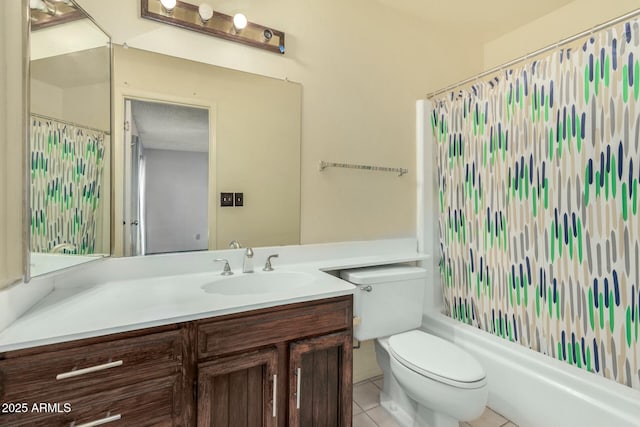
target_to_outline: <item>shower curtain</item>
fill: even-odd
[[[640,170],[640,35],[638,18],[622,23],[451,92],[433,101],[432,126],[436,143],[441,261],[440,266],[446,310],[451,317],[503,338],[640,390],[640,217],[638,209]]]
[[[62,253],[81,254],[93,254],[96,246],[96,217],[100,204],[104,154],[105,154],[104,132],[76,126],[54,120],[32,115],[30,119],[31,221],[31,252],[49,252],[58,245],[67,244]]]

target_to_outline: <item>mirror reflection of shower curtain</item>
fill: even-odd
[[[144,159],[144,149],[138,136],[132,134],[131,147],[131,183],[130,204],[131,208],[130,215],[130,255],[145,255],[144,222],[144,205],[145,185],[144,172],[145,174]]]
[[[105,150],[105,132],[76,125],[58,119],[32,114],[30,118],[30,215],[31,219],[30,246],[32,252],[50,252],[60,245],[68,245],[60,252],[70,254],[93,254],[96,247],[96,217],[100,214],[102,180]]]

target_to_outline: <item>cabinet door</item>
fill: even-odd
[[[210,362],[198,364],[198,399],[197,426],[202,427],[206,426],[225,427],[270,427],[276,425],[277,405],[277,351],[274,347],[259,351],[220,358]]]
[[[289,427],[295,427],[335,426],[346,427],[351,426],[352,418],[352,337],[350,330],[340,333],[309,339],[292,343],[290,348],[289,409]]]

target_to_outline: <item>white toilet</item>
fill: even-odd
[[[359,319],[354,328],[354,337],[361,341],[376,338],[376,358],[384,374],[384,386],[381,395],[381,404],[403,427],[457,427],[460,421],[469,421],[479,416],[484,410],[488,395],[486,374],[482,366],[468,353],[448,341],[419,330],[422,321],[424,292],[426,284],[426,271],[421,268],[401,265],[344,270],[339,276],[360,288],[354,293],[354,316]]]

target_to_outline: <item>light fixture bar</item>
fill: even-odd
[[[69,0],[37,0],[35,1],[30,1],[30,12],[31,30],[33,31],[73,21],[86,18],[85,13],[77,7],[75,3]],[[43,9],[41,5],[45,5]]]
[[[141,16],[144,18],[221,38],[281,54],[285,54],[285,35],[282,31],[247,21],[245,28],[239,29],[234,26],[234,17],[214,11],[212,16],[206,20],[201,16],[202,7],[177,0],[175,6],[169,14],[162,5],[161,0],[141,0]]]

